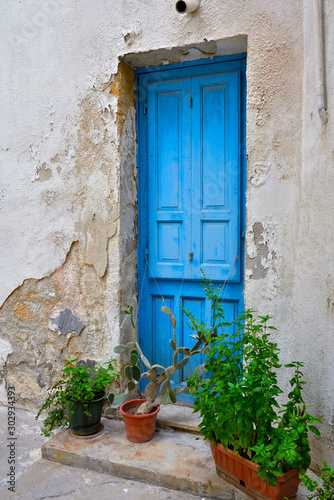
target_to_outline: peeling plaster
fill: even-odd
[[[46,390],[61,374],[64,362],[69,355],[79,359],[90,358],[92,354],[98,359],[102,359],[110,349],[112,339],[110,335],[104,306],[106,289],[105,280],[100,278],[93,267],[86,263],[78,243],[74,243],[63,266],[49,276],[39,280],[26,280],[23,285],[12,293],[0,310],[0,325],[7,325],[2,335],[3,355],[10,352],[2,369],[8,385],[15,385],[18,404],[34,410],[38,407],[45,394]],[[59,328],[63,329],[63,334],[56,335],[50,328],[49,319],[55,317]],[[15,338],[15,345],[10,346],[5,336],[10,331],[11,344]],[[75,317],[71,311],[76,311]]]
[[[264,229],[262,223],[257,223],[253,224],[252,229],[248,231],[249,244],[249,248],[247,251],[249,258],[250,266],[252,269],[251,279],[263,279],[266,275],[268,271],[264,266],[264,264],[268,256],[268,248],[264,241],[263,236],[263,231]]]
[[[140,37],[141,31],[140,29],[136,30],[132,30],[131,32],[123,32],[123,38],[127,45],[132,45],[136,39],[136,38]]]
[[[41,167],[37,169],[37,180],[41,182],[44,182],[49,180],[52,176],[52,171],[51,169],[47,167],[46,163],[43,163]]]
[[[233,54],[238,54],[247,52],[247,36],[242,35],[234,37],[230,37],[222,40],[214,40],[208,41],[206,38],[203,42],[184,45],[181,47],[159,48],[160,49],[140,53],[136,52],[126,54],[123,58],[124,62],[135,68],[150,66],[158,66],[162,64],[169,64],[197,60],[195,59],[209,58]]]
[[[279,261],[279,250],[277,242],[278,236],[277,226],[269,219],[263,223],[259,222],[254,223],[251,228],[247,230],[246,235],[246,276],[247,280],[265,280],[265,287],[262,291],[262,295],[268,299],[272,300],[278,293],[280,285],[280,279],[278,271]]]
[[[249,168],[249,174],[250,182],[254,187],[258,187],[264,184],[266,181],[270,170],[271,164],[267,162],[263,162],[259,161],[252,164]]]
[[[107,247],[108,239],[116,235],[117,229],[117,220],[119,216],[119,209],[117,205],[118,191],[118,181],[116,176],[117,172],[111,173],[110,167],[109,144],[112,139],[112,135],[109,131],[115,120],[115,115],[112,102],[106,98],[98,97],[99,106],[97,110],[89,98],[81,104],[83,109],[79,124],[79,141],[76,154],[76,170],[85,174],[81,187],[81,195],[74,200],[73,210],[78,211],[78,218],[75,227],[87,263],[93,265],[100,277],[104,276],[107,268]]]

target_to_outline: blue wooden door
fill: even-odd
[[[162,304],[173,309],[177,322],[178,345],[193,346],[187,319],[180,308],[190,309],[196,318],[211,322],[211,311],[201,286],[202,268],[207,278],[224,285],[222,296],[227,319],[231,320],[242,310],[243,274],[244,180],[244,83],[245,59],[240,57],[235,60],[222,61],[178,67],[153,68],[139,71],[137,77],[138,97],[139,171],[138,207],[139,223],[138,265],[139,283],[139,335],[143,349],[153,362],[168,366],[172,361],[172,353],[169,347],[169,340],[172,336],[169,318],[160,311]],[[202,360],[194,358],[173,381],[180,384]]]

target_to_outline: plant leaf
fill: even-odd
[[[116,407],[109,407],[104,410],[104,414],[107,415],[111,414],[112,412],[115,408]]]
[[[173,316],[173,313],[171,309],[166,306],[162,306],[161,309],[162,312],[166,314],[171,316],[172,314]]]
[[[138,360],[138,353],[136,349],[133,349],[130,354],[130,358],[132,366],[135,366],[137,364]]]
[[[157,371],[154,367],[153,369],[148,370],[147,374],[148,378],[152,381],[155,381],[157,377]]]
[[[127,365],[124,370],[124,372],[127,378],[131,381],[133,380],[133,374],[132,369],[133,367],[129,365]]]
[[[127,348],[127,346],[125,345],[120,344],[120,345],[115,346],[114,351],[116,353],[120,354],[124,353]]]
[[[169,378],[170,378],[174,375],[175,371],[175,370],[174,366],[171,366],[166,369],[168,379]]]
[[[190,349],[188,348],[181,347],[176,350],[176,353],[184,355],[187,355],[187,357],[190,353]]]
[[[182,369],[188,362],[190,358],[188,355],[187,357],[183,358],[179,363],[177,366],[177,369]]]
[[[319,436],[321,435],[320,431],[315,426],[311,425],[310,424],[309,429],[310,431],[316,435]]]
[[[138,366],[132,366],[132,373],[133,379],[137,381],[138,382],[140,381],[141,375],[141,371]]]
[[[176,349],[176,344],[174,340],[172,339],[170,339],[170,344],[173,350],[175,351]]]
[[[166,391],[162,399],[162,404],[168,404],[170,396],[169,390],[167,391]]]
[[[190,350],[191,354],[194,350],[195,352],[201,345],[202,343],[199,339],[199,341],[195,343],[195,344]],[[198,338],[196,335],[195,338]]]
[[[124,402],[127,395],[127,393],[123,393],[115,397],[112,406],[113,408],[117,408]]]
[[[182,387],[178,386],[176,386],[176,388],[175,386],[173,390],[175,395],[176,396],[177,396],[183,392],[183,391]]]
[[[129,381],[127,386],[128,390],[129,393],[133,391],[134,390],[136,386],[135,382],[131,381]]]
[[[176,396],[172,388],[171,390],[170,388],[169,393],[170,399],[172,403],[176,403]]]
[[[198,366],[195,371],[197,371],[197,380],[199,380],[202,376],[205,373],[206,369],[204,364],[202,364]]]
[[[162,383],[161,387],[160,392],[164,397],[165,393],[165,392],[169,391],[170,387],[171,389],[171,384],[169,379],[167,379]]]

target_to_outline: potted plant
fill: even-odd
[[[186,366],[192,356],[201,353],[206,353],[209,349],[205,336],[194,336],[196,341],[192,348],[178,347],[175,329],[176,325],[176,320],[171,310],[164,305],[160,310],[169,316],[173,331],[173,337],[170,341],[170,347],[173,351],[173,364],[167,368],[158,364],[151,364],[144,355],[137,338],[137,334],[133,316],[133,309],[131,305],[124,313],[130,316],[134,340],[125,345],[121,344],[115,347],[114,352],[121,354],[130,350],[130,363],[125,366],[124,372],[127,379],[127,388],[125,392],[115,397],[114,393],[110,393],[108,397],[111,407],[106,409],[106,413],[119,406],[124,420],[128,439],[134,442],[144,442],[150,440],[154,436],[155,423],[160,404],[175,403],[178,395],[189,392],[188,385],[172,388],[171,380],[176,371]],[[138,383],[144,378],[148,378],[149,382],[145,390],[144,399],[136,399],[124,402],[128,395],[138,388]]]
[[[284,404],[279,404],[276,397],[283,393],[277,383],[277,371],[280,367],[277,343],[270,341],[270,331],[275,330],[273,326],[268,326],[269,316],[254,317],[251,311],[246,311],[231,323],[225,321],[220,295],[221,287],[216,292],[211,281],[205,279],[204,290],[212,305],[214,326],[212,330],[199,322],[188,311],[191,327],[208,339],[211,348],[208,352],[204,370],[208,378],[201,378],[201,374],[195,373],[188,381],[190,392],[195,397],[194,412],[199,411],[202,419],[200,426],[202,434],[210,442],[218,475],[234,484],[255,498],[279,500],[285,498],[291,498],[296,494],[300,480],[297,474],[305,472],[310,463],[308,430],[320,435],[319,431],[312,423],[321,421],[306,413],[302,394],[303,382],[301,368],[304,363],[294,362],[284,366],[288,369],[292,368],[294,373],[290,381],[291,389]]]
[[[48,436],[52,434],[55,427],[61,426],[61,428],[69,427],[74,434],[79,435],[90,435],[94,434],[98,431],[100,423],[103,405],[105,398],[105,388],[115,380],[119,373],[115,373],[114,362],[114,358],[102,365],[91,360],[83,361],[79,361],[76,359],[70,359],[65,362],[62,378],[48,389],[46,400],[37,414],[36,419],[38,419],[43,410],[47,411],[47,416],[43,421],[42,434]]]
[[[309,500],[315,499],[320,500],[334,500],[334,468],[330,468],[327,463],[328,462],[323,461],[323,466],[322,473],[320,476],[320,485],[317,480],[313,480],[306,474],[300,476],[301,481],[302,481],[309,491],[313,492],[312,496],[308,496]]]

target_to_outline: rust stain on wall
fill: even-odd
[[[118,98],[117,121],[119,134],[121,137],[124,131],[124,127],[128,119],[130,111],[135,105],[135,71],[122,61],[120,60],[117,73],[115,76],[114,81],[110,84],[109,89],[110,93]]]
[[[34,320],[35,316],[29,311],[27,309],[28,306],[29,308],[29,302],[28,305],[25,303],[19,303],[14,306],[13,313],[18,319],[22,321],[26,321],[30,322]]]

